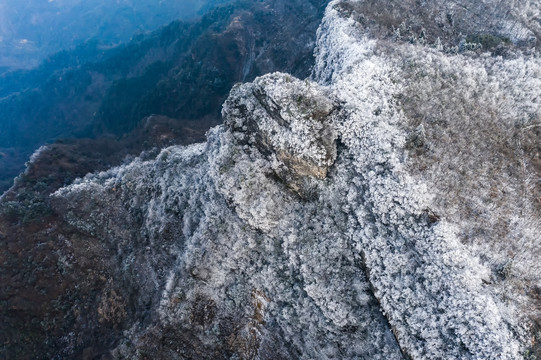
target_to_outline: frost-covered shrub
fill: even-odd
[[[541,63],[536,57],[523,57],[511,60],[488,57],[471,58],[460,56],[449,57],[432,51],[419,51],[409,46],[398,50],[404,60],[402,65],[405,87],[400,96],[401,106],[407,117],[403,128],[412,134],[415,128],[423,127],[424,151],[409,154],[408,169],[415,174],[418,180],[427,183],[435,197],[430,206],[433,211],[458,225],[459,237],[493,272],[490,281],[503,299],[528,307],[529,300],[519,295],[523,287],[530,288],[539,285],[541,268],[537,258],[541,251],[539,236],[541,228],[540,209],[536,191],[541,177],[541,168],[538,163],[540,138],[535,136],[541,114],[538,99],[541,95]],[[499,268],[512,263],[513,271],[501,279]],[[411,71],[411,64],[415,64],[415,70]]]

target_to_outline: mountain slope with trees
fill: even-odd
[[[5,80],[0,87],[0,116],[3,120],[0,135],[0,191],[10,186],[11,179],[23,170],[25,161],[39,146],[57,139],[112,136],[121,137],[137,127],[143,118],[153,114],[164,115],[176,120],[179,128],[185,121],[200,122],[202,127],[219,123],[221,105],[233,83],[251,80],[256,76],[276,70],[287,71],[301,77],[307,76],[313,63],[312,54],[315,42],[315,34],[324,3],[317,1],[300,4],[293,2],[270,1],[260,2],[244,1],[229,5],[220,6],[210,11],[199,20],[192,22],[176,21],[149,35],[142,35],[133,39],[129,44],[103,52],[92,42],[73,51],[57,54],[34,71],[5,75]]]

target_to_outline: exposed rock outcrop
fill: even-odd
[[[235,141],[240,145],[246,145],[247,149],[256,148],[267,160],[276,162],[272,166],[275,174],[289,186],[301,195],[305,192],[303,180],[313,178],[324,179],[336,158],[336,132],[332,124],[333,113],[338,107],[326,92],[315,83],[307,80],[303,82],[289,75],[279,73],[257,79],[252,83],[235,87],[224,105],[223,114],[225,124],[231,129]]]

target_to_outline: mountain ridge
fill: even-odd
[[[80,267],[89,274],[80,291],[87,299],[69,293],[68,315],[74,319],[73,332],[56,339],[66,352],[56,356],[68,358],[71,351],[121,358],[326,359],[537,359],[541,354],[541,281],[538,261],[540,220],[536,189],[540,182],[538,118],[541,64],[531,44],[491,26],[498,17],[498,3],[483,2],[494,37],[510,37],[493,47],[461,46],[461,9],[451,14],[456,34],[448,43],[408,41],[393,35],[392,23],[380,23],[395,13],[392,0],[376,14],[355,12],[372,2],[335,0],[328,5],[318,33],[313,74],[305,80],[278,71],[233,87],[222,107],[223,124],[208,130],[206,143],[166,147],[157,155],[149,153],[106,171],[89,174],[55,191],[49,198],[56,222],[40,223],[56,247],[56,267],[68,275]],[[93,345],[79,329],[89,326],[116,339],[116,343]],[[524,14],[517,10],[505,19],[524,25]],[[440,9],[441,2],[433,1],[425,11]]]

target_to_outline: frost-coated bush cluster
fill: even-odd
[[[520,359],[528,346],[528,298],[519,294],[519,287],[539,281],[539,220],[525,192],[536,177],[520,144],[522,133],[539,123],[540,62],[535,58],[507,60],[462,55],[449,55],[429,47],[372,40],[356,20],[338,11],[338,0],[330,3],[318,34],[314,79],[302,81],[283,74],[271,74],[233,89],[223,108],[224,124],[209,131],[207,144],[164,149],[155,160],[142,160],[86,178],[54,194],[54,204],[67,210],[67,219],[73,225],[113,245],[126,272],[144,271],[148,278],[139,280],[144,288],[156,291],[157,324],[180,326],[207,345],[223,341],[238,358],[373,359]],[[513,266],[514,282],[495,280],[494,264],[507,259],[520,263]],[[117,352],[122,355],[137,353],[126,343]],[[234,322],[231,334],[223,323]],[[136,345],[138,335],[127,335]],[[509,138],[509,131],[516,131],[516,138]],[[509,286],[518,294],[510,297]]]
[[[410,155],[409,167],[419,180],[427,183],[434,195],[431,209],[459,226],[460,238],[495,274],[490,281],[494,290],[507,301],[520,302],[524,287],[538,286],[541,279],[541,269],[538,257],[541,252],[541,238],[540,203],[535,192],[540,186],[540,167],[534,163],[539,157],[540,98],[541,94],[541,62],[534,58],[503,59],[490,57],[472,58],[459,56],[447,57],[439,53],[427,51],[422,54],[415,49],[405,47],[403,58],[409,69],[406,77],[403,106],[408,117],[407,128],[423,126],[422,149],[413,150]],[[500,272],[507,263],[512,269],[511,277]],[[498,273],[506,279],[499,279]]]

